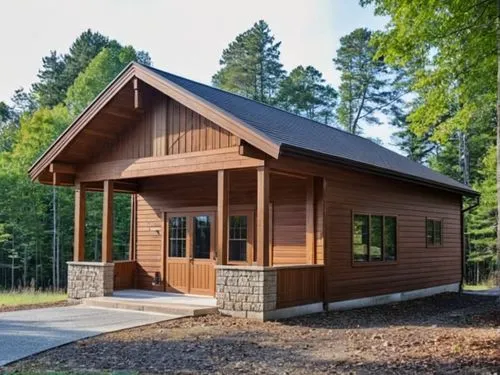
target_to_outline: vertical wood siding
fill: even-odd
[[[97,160],[102,161],[109,161],[178,154],[200,151],[205,151],[236,146],[240,143],[239,138],[205,118],[170,98],[160,93],[152,91],[145,95],[144,112],[139,120],[119,135],[113,143]]]
[[[315,265],[297,266],[293,266],[286,268],[279,268],[277,271],[277,309],[314,303],[323,301],[324,291],[324,267]]]
[[[114,289],[116,290],[127,289],[131,289],[135,288],[136,263],[135,261],[129,261],[114,261]]]

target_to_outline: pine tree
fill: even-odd
[[[277,105],[291,112],[326,124],[330,123],[333,118],[333,111],[336,104],[337,93],[331,85],[326,84],[320,71],[311,66],[304,67],[299,65],[282,81],[280,87],[276,100]]]
[[[78,75],[99,52],[110,43],[108,38],[99,33],[88,30],[80,35],[71,46],[68,54],[62,56],[58,55],[56,51],[51,51],[49,55],[42,58],[42,68],[39,72],[38,77],[41,80],[33,85],[33,90],[38,102],[42,106],[52,107],[65,100],[66,92]]]
[[[340,39],[341,46],[337,51],[337,55],[333,60],[337,69],[341,74],[341,83],[339,89],[340,102],[337,111],[337,120],[346,130],[354,134],[362,133],[361,124],[380,124],[379,113],[389,114],[391,109],[401,103],[401,98],[404,93],[403,86],[397,82],[402,78],[400,73],[391,70],[388,65],[384,63],[383,59],[376,58],[377,47],[371,43],[372,39],[372,32],[364,28],[359,28]]]
[[[276,42],[267,23],[262,20],[254,24],[252,28],[237,36],[223,52],[220,62],[221,68],[212,78],[213,84],[218,87],[250,98],[265,103],[272,103],[279,88],[280,82],[284,77],[285,73],[279,59],[281,42]]]

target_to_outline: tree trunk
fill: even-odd
[[[500,0],[497,0],[496,34],[497,54],[497,96],[496,111],[497,116],[496,121],[497,121],[496,148],[496,158],[497,164],[496,169],[497,201],[497,233],[496,246],[497,250],[496,269],[496,282],[497,286],[500,286],[500,220],[498,220],[498,216],[500,212]]]

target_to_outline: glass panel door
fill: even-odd
[[[185,258],[186,256],[187,221],[185,216],[180,216],[176,217],[170,217],[168,225],[169,231],[169,257],[176,257]]]
[[[193,216],[193,236],[194,240],[193,247],[193,258],[200,259],[210,259],[211,247],[211,216],[206,215]]]

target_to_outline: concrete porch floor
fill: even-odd
[[[83,304],[93,306],[159,313],[179,315],[196,316],[204,315],[217,312],[216,299],[212,297],[190,295],[173,293],[139,290],[127,290],[115,291],[112,296],[104,297],[88,298],[83,300]]]

